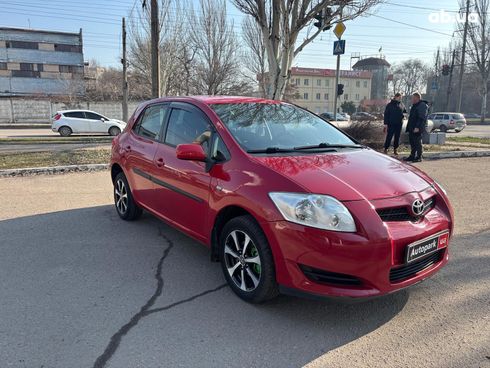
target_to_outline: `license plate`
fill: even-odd
[[[449,232],[444,232],[432,237],[418,241],[407,246],[406,257],[406,263],[409,263],[421,258],[447,246],[449,237]]]

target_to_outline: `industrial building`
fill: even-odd
[[[85,91],[83,78],[84,72],[84,64],[82,34],[81,28],[78,33],[72,33],[0,27],[0,96],[40,96],[63,95],[83,95]]]
[[[388,90],[389,70],[391,66],[383,57],[369,57],[360,60],[352,66],[353,70],[362,71],[368,71],[372,73],[371,96],[370,98],[373,100],[386,100],[388,97]]]

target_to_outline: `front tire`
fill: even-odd
[[[119,128],[115,126],[114,126],[109,129],[109,135],[114,136],[116,136],[120,134],[121,132],[120,128]]]
[[[233,291],[242,299],[248,302],[255,303],[261,303],[278,296],[278,287],[275,276],[275,267],[272,252],[265,236],[262,230],[252,216],[241,216],[232,219],[225,225],[220,235],[220,258],[223,272],[226,280]]]
[[[141,208],[138,207],[133,197],[127,180],[124,173],[120,172],[114,180],[114,199],[116,210],[121,219],[128,221],[132,221],[135,220],[141,216],[142,212]]]

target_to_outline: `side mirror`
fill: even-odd
[[[196,143],[190,144],[181,144],[177,146],[176,151],[176,155],[178,159],[185,160],[198,161],[205,162],[207,159],[206,153],[201,145]]]

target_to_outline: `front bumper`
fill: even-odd
[[[417,222],[382,222],[370,202],[360,201],[345,203],[357,219],[362,218],[364,223],[358,225],[358,233],[340,233],[307,227],[285,221],[269,222],[262,224],[274,254],[276,266],[276,278],[282,290],[289,294],[296,293],[313,295],[317,297],[335,297],[368,298],[388,294],[415,284],[434,274],[448,262],[448,247],[438,250],[437,257],[433,255],[433,261],[429,264],[427,259],[423,268],[402,279],[390,282],[390,272],[404,270],[406,248],[408,244],[444,231],[452,232],[452,222],[451,213],[441,198],[433,209]],[[319,272],[320,277],[315,277],[315,272]]]

